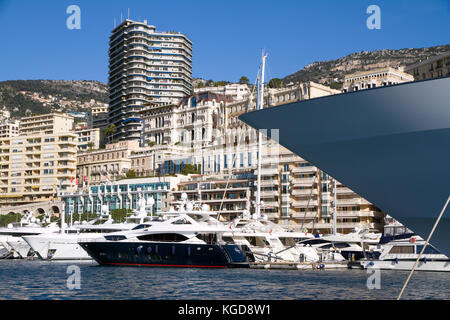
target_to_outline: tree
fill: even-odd
[[[136,172],[132,169],[128,170],[126,173],[126,177],[129,178],[136,178],[137,176]]]
[[[92,142],[88,142],[87,145],[90,151],[92,151],[93,147],[94,147],[94,143],[91,141]]]
[[[219,81],[215,82],[214,86],[225,86],[230,82],[224,81]]]
[[[112,137],[117,131],[117,129],[115,125],[111,123],[109,127],[105,129],[105,134],[108,138],[110,141]]]
[[[200,173],[198,169],[199,168],[197,168],[191,164],[185,164],[181,172],[183,175],[194,174],[198,174]]]
[[[281,88],[282,86],[282,80],[278,78],[274,78],[270,80],[268,85],[270,89],[271,88]]]
[[[249,84],[249,80],[246,76],[242,76],[239,81],[239,84]]]

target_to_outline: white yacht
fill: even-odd
[[[14,258],[25,258],[31,254],[32,254],[31,248],[21,237],[25,235],[32,235],[47,234],[55,232],[59,230],[59,228],[56,223],[50,223],[50,218],[47,214],[42,222],[37,218],[34,217],[32,212],[27,212],[27,214],[22,218],[20,222],[10,224],[6,227],[0,229],[0,242],[4,249],[3,252],[3,257],[10,256]],[[12,255],[9,255],[4,251],[6,250]]]
[[[310,245],[318,250],[319,253],[339,253],[345,260],[352,261],[356,261],[367,257],[366,252],[370,247],[379,243],[381,237],[381,233],[375,233],[369,232],[369,230],[365,228],[355,228],[351,233],[345,234],[335,233],[337,234],[317,235],[314,239],[302,241],[301,245]]]
[[[301,261],[306,262],[315,262],[320,260],[315,249],[296,246],[296,242],[315,237],[307,232],[294,232],[288,231],[281,226],[270,221],[263,215],[261,218],[253,217],[245,210],[242,217],[234,219],[228,226],[230,230],[222,236],[230,242],[240,245],[246,252],[250,251],[253,256],[255,262],[279,261],[288,262],[297,262]]]
[[[417,236],[410,237],[412,238],[401,240],[395,240],[387,243],[380,246],[380,253],[377,259],[364,259],[359,262],[363,268],[374,268],[390,270],[411,270],[424,246],[425,242],[423,239]],[[450,272],[450,259],[430,244],[428,244],[415,270],[420,271],[441,271]]]
[[[361,268],[374,268],[390,270],[411,270],[416,262],[418,257],[426,242],[412,231],[391,217],[388,217],[383,232],[383,234],[378,245],[370,247],[366,258],[360,261]],[[432,245],[428,244],[415,270],[420,271],[450,271],[450,259]]]

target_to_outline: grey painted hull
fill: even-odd
[[[252,112],[241,115],[240,120],[257,129],[279,129],[279,140],[281,144],[335,178],[378,207],[395,218],[426,239],[436,219],[450,194],[450,77],[414,82],[318,98]],[[448,256],[450,255],[450,221],[448,208],[431,242]]]

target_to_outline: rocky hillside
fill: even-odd
[[[306,66],[302,69],[282,79],[284,84],[295,82],[312,81],[332,86],[339,89],[345,75],[360,71],[387,66],[396,68],[425,60],[443,53],[450,50],[450,45],[443,45],[426,48],[409,48],[397,50],[391,50],[387,49],[369,52],[365,51],[351,54],[339,59],[312,63]]]
[[[11,112],[11,117],[18,117],[35,113],[46,113],[54,111],[62,111],[87,112],[92,106],[107,103],[108,99],[108,88],[106,84],[95,81],[73,81],[51,80],[16,80],[14,81],[6,81],[0,82],[0,108]]]

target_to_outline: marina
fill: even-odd
[[[395,299],[408,275],[408,271],[381,271],[380,282],[381,290],[367,289],[367,279],[371,275],[364,270],[333,269],[316,270],[211,269],[118,267],[103,267],[91,262],[74,263],[80,267],[81,283],[81,290],[68,290],[67,285],[67,268],[75,262],[9,260],[0,260],[0,299],[120,299],[157,299],[161,300],[188,299],[202,300],[241,299],[287,300],[310,299],[330,300],[351,299]],[[425,272],[416,272],[404,294],[404,299],[447,299],[450,295],[450,287],[447,273]]]

